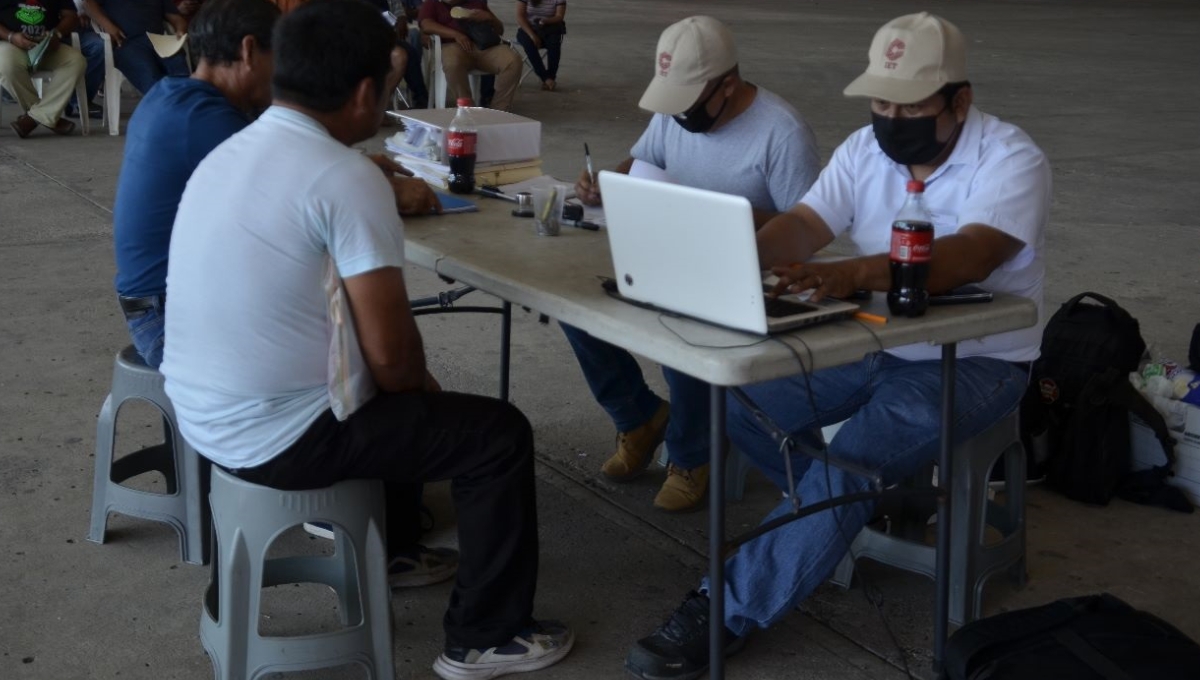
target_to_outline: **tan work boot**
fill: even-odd
[[[649,464],[657,447],[662,443],[669,418],[669,404],[663,401],[654,416],[647,422],[629,432],[619,433],[617,439],[617,451],[603,465],[601,471],[606,477],[614,481],[629,481],[643,472]]]
[[[705,464],[689,471],[670,463],[667,478],[654,500],[654,507],[667,512],[684,512],[698,509],[702,504],[706,493],[709,474],[709,464]]]

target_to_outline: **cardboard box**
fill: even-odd
[[[472,106],[470,111],[478,130],[476,158],[477,163],[517,161],[540,158],[540,145],[541,123],[512,113]],[[410,133],[416,133],[423,128],[438,144],[441,149],[445,149],[445,130],[457,112],[455,108],[441,109],[416,109],[399,112]]]
[[[1170,431],[1176,442],[1175,446],[1176,462],[1173,477],[1168,479],[1168,483],[1183,490],[1194,504],[1200,505],[1200,408],[1189,404],[1186,413],[1184,431]],[[1135,417],[1130,415],[1131,437],[1132,469],[1137,470],[1165,464],[1166,460],[1161,445],[1151,429]]]

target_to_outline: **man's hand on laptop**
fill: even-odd
[[[771,268],[773,273],[778,277],[778,281],[767,296],[774,297],[787,293],[798,293],[809,290],[813,291],[808,299],[816,303],[826,296],[838,298],[848,298],[860,287],[855,284],[855,272],[857,265],[851,260],[842,260],[835,262],[813,263],[803,263]]]
[[[593,183],[589,170],[583,169],[575,186],[576,197],[584,204],[590,206],[597,206],[601,204],[601,199],[598,183]]]

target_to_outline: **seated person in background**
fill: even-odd
[[[441,40],[443,68],[452,99],[472,97],[468,74],[475,69],[496,76],[495,93],[489,102],[492,108],[505,111],[510,109],[520,79],[522,64],[520,57],[506,45],[501,42],[480,50],[468,35],[469,31],[490,27],[497,38],[503,33],[503,24],[487,7],[487,3],[480,0],[425,0],[418,13],[421,30]]]
[[[532,428],[514,405],[494,398],[442,391],[427,369],[421,336],[408,302],[404,272],[404,234],[391,191],[374,164],[350,147],[377,134],[391,92],[401,76],[393,59],[395,32],[375,9],[360,0],[312,0],[281,19],[274,33],[274,105],[253,123],[212,151],[195,170],[180,203],[171,242],[168,287],[172,308],[162,369],[183,436],[215,464],[250,482],[282,489],[320,488],[345,479],[383,479],[387,497],[387,550],[395,556],[405,526],[396,491],[426,481],[451,479],[462,558],[443,624],[447,638],[433,669],[443,678],[491,677],[547,667],[566,657],[575,637],[565,625],[532,619],[539,554]],[[330,383],[330,353],[361,367],[361,392]],[[330,305],[342,295],[351,314],[331,316]]]
[[[781,289],[815,289],[814,296],[847,296],[857,289],[888,291],[890,225],[903,204],[909,179],[926,181],[925,200],[936,224],[928,289],[936,294],[970,282],[982,282],[983,288],[1025,296],[1042,306],[1044,234],[1050,208],[1051,170],[1043,153],[1023,131],[973,107],[963,34],[946,20],[924,13],[900,17],[881,27],[870,44],[868,69],[844,89],[847,96],[867,98],[872,124],[849,135],[799,205],[768,222],[758,233],[759,259],[782,277]],[[885,487],[908,477],[936,458],[940,443],[941,348],[922,343],[869,354],[858,362],[744,388],[760,409],[794,439],[812,440],[816,428],[845,421],[828,446],[828,456],[878,472]],[[743,545],[725,562],[725,639],[728,653],[740,648],[748,634],[782,620],[829,577],[873,512],[875,501],[864,501],[816,513],[783,525]],[[1016,408],[1026,388],[1030,361],[1038,357],[1041,324],[1029,328],[990,336],[958,345],[954,415],[955,436],[960,442],[980,433]],[[709,662],[709,600],[706,580],[657,631],[636,643],[627,656],[625,668],[638,678],[697,678]],[[870,490],[871,480],[796,452],[790,461],[795,490],[805,505]],[[745,407],[730,397],[727,416],[730,439],[781,489],[788,489],[787,469],[779,446]],[[831,262],[807,262],[812,255],[845,232],[864,256]],[[785,499],[764,522],[790,514],[793,502]]]
[[[93,119],[103,119],[103,109],[93,101],[104,80],[105,72],[105,65],[103,43],[99,40],[84,39],[84,34],[93,32],[90,17],[86,15],[85,0],[74,0],[79,20],[77,31],[80,36],[80,49],[86,61],[86,68],[84,77],[86,94],[88,101],[88,116]],[[75,96],[72,96],[64,113],[65,117],[76,118],[80,117],[80,108]]]
[[[187,33],[188,22],[180,13],[172,0],[84,0],[84,6],[94,28],[108,34],[111,41],[115,66],[139,93],[146,94],[152,86],[165,76],[187,76],[189,72],[183,50],[167,58],[159,58],[146,33],[163,34],[168,23],[178,36]],[[102,43],[100,36],[95,33],[81,34],[81,41],[90,49],[96,49],[90,43]]]
[[[416,25],[416,15],[422,0],[368,0],[390,14],[395,20],[395,27],[397,38],[397,44],[406,54],[407,62],[404,72],[404,82],[411,96],[410,107],[419,109],[428,107],[428,93],[422,67],[423,47],[429,45],[429,37],[423,34]]]
[[[85,61],[81,53],[69,44],[69,35],[78,27],[78,17],[71,0],[44,0],[39,4],[28,4],[23,0],[0,0],[0,86],[14,97],[24,113],[9,125],[20,138],[27,138],[40,124],[60,135],[70,135],[76,124],[61,118],[64,110],[85,70]],[[53,78],[45,82],[40,97],[31,77],[29,53],[44,41],[50,41],[37,69],[51,73]]]
[[[795,205],[819,174],[820,162],[813,132],[793,107],[780,97],[741,78],[733,33],[713,17],[695,15],[664,29],[655,52],[655,75],[638,105],[656,114],[618,171],[627,172],[635,159],[660,167],[680,184],[747,197],[753,207],[756,226]],[[654,502],[656,508],[671,512],[696,509],[704,498],[709,472],[709,385],[672,369],[662,368],[670,393],[669,405],[650,390],[632,354],[570,326],[562,325],[592,391],[618,430],[617,451],[604,463],[601,472],[613,481],[627,481],[644,472],[665,437],[670,459],[666,479]],[[595,206],[601,198],[586,169],[575,186],[581,201]]]
[[[542,89],[553,92],[556,88],[556,81],[563,37],[566,31],[565,22],[566,0],[517,0],[517,19],[519,26],[517,38],[525,53],[534,72],[542,82]],[[543,63],[539,50],[544,48],[547,52],[546,63]]]

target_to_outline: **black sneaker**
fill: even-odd
[[[626,670],[636,677],[646,680],[690,680],[702,676],[709,668],[709,598],[693,590],[670,617],[653,634],[638,641],[628,654],[625,663]],[[725,629],[726,646],[725,654],[730,655],[744,648],[745,640]]]

